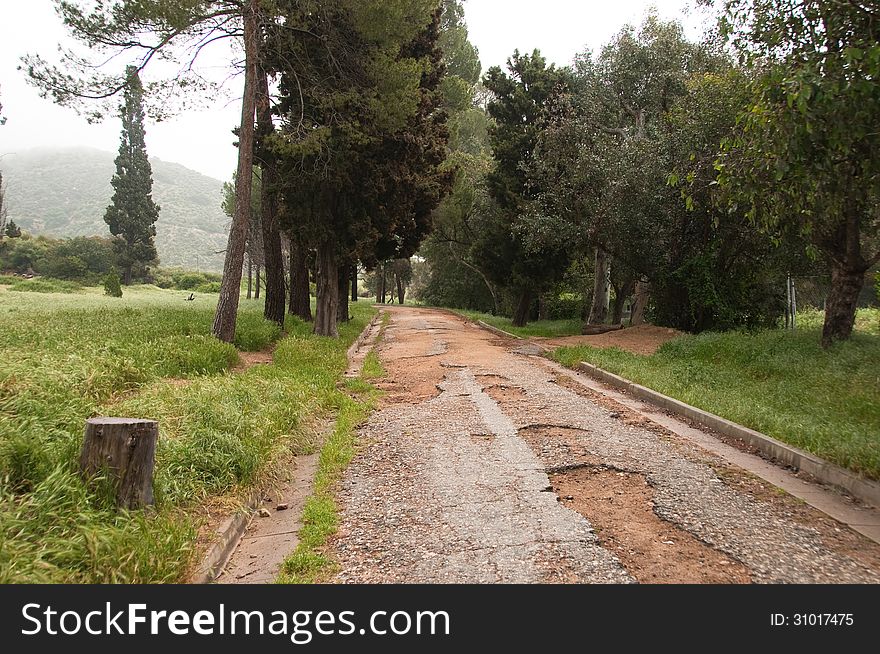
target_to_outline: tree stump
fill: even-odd
[[[150,420],[99,417],[89,419],[86,423],[83,446],[80,459],[80,470],[87,480],[105,473],[116,492],[117,506],[129,509],[137,509],[153,504],[153,472],[158,434],[158,422]]]

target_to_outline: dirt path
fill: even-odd
[[[655,353],[662,345],[683,335],[683,333],[673,329],[644,324],[598,335],[586,336],[586,335],[552,338],[535,338],[531,340],[553,348],[560,347],[573,347],[585,345],[598,348],[619,348],[639,355],[650,355]]]
[[[389,375],[380,385],[387,391],[383,406],[361,431],[362,447],[339,486],[340,530],[329,548],[340,564],[338,582],[525,582],[693,582],[698,583],[795,582],[880,582],[880,547],[687,440],[637,418],[630,419],[580,392],[521,343],[502,340],[450,314],[404,307],[388,309],[391,319],[378,353]]]

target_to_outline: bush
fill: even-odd
[[[545,299],[546,316],[548,320],[569,320],[580,319],[584,305],[584,300],[582,295],[571,293],[550,294]]]
[[[175,287],[179,290],[194,290],[200,285],[208,283],[204,275],[200,273],[184,273],[179,276],[175,276]]]
[[[202,284],[195,288],[194,290],[199,293],[204,293],[208,294],[215,293],[220,293],[221,287],[221,282],[210,282],[208,283]]]
[[[123,294],[118,273],[111,271],[106,276],[104,282],[105,295],[113,297],[122,297]]]

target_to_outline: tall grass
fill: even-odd
[[[182,580],[192,560],[196,528],[190,509],[209,496],[232,492],[253,483],[262,470],[283,447],[302,452],[314,447],[299,428],[311,413],[334,411],[335,380],[345,367],[345,350],[368,319],[369,307],[354,309],[356,320],[344,327],[341,341],[313,338],[308,325],[291,320],[290,337],[282,341],[275,352],[276,363],[232,375],[228,369],[239,360],[236,348],[209,337],[216,297],[198,296],[194,302],[183,302],[187,294],[146,287],[127,289],[123,299],[105,298],[92,288],[79,295],[0,294],[0,460],[0,582],[162,582]],[[95,415],[121,415],[159,419],[161,427],[155,481],[157,505],[150,513],[118,513],[100,493],[87,491],[75,471],[85,418]],[[280,335],[278,327],[264,321],[257,303],[243,303],[235,341],[243,349],[264,349]]]
[[[875,479],[880,479],[880,340],[874,320],[879,312],[860,311],[859,329],[850,340],[823,351],[819,344],[821,317],[804,315],[798,332],[776,331],[713,333],[682,337],[664,345],[653,356],[641,356],[615,349],[599,349],[584,347],[558,349],[553,357],[569,367],[586,361],[668,395],[772,436]]]

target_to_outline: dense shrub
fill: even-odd
[[[123,293],[121,287],[119,274],[115,271],[109,271],[106,276],[104,282],[105,295],[113,297],[122,297]]]

